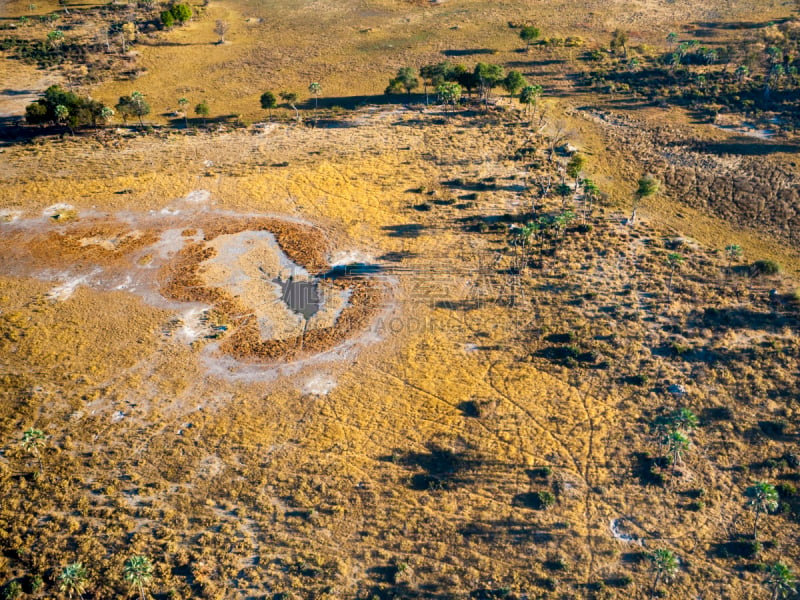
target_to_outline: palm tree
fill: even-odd
[[[21,445],[24,450],[37,458],[39,465],[39,472],[42,473],[44,471],[41,453],[46,444],[46,436],[40,429],[30,428],[23,433]]]
[[[185,123],[185,128],[188,129],[188,109],[189,101],[186,97],[182,97],[178,99],[178,103],[183,114]]]
[[[728,270],[730,270],[732,266],[733,261],[741,257],[743,253],[743,249],[740,245],[734,244],[730,244],[725,247],[725,252],[728,259]]]
[[[672,459],[672,474],[674,475],[676,465],[681,461],[682,454],[689,447],[690,443],[689,439],[682,431],[672,430],[664,437],[664,443]]]
[[[66,593],[70,599],[75,595],[80,599],[85,591],[87,582],[87,573],[81,562],[77,562],[66,566],[59,576],[60,585],[59,586],[60,591]]]
[[[674,274],[675,270],[683,263],[684,259],[682,255],[678,253],[672,252],[667,255],[666,262],[670,268],[670,272],[668,284],[668,302],[671,297],[672,286]]]
[[[539,98],[542,94],[543,90],[542,86],[538,85],[527,85],[520,91],[519,102],[526,105],[526,113],[530,113],[531,120],[535,115],[537,103]]]
[[[138,555],[130,558],[126,562],[124,566],[124,577],[130,584],[138,589],[141,600],[145,600],[145,586],[149,583],[152,578],[153,565],[149,558],[145,556]]]
[[[796,578],[789,567],[780,561],[770,567],[767,577],[765,581],[767,585],[772,591],[772,600],[779,600],[797,592],[795,586]]]
[[[315,111],[318,107],[318,97],[322,89],[320,83],[316,82],[312,82],[309,86],[309,93],[314,97],[315,103]]]
[[[652,563],[652,569],[655,574],[654,582],[651,591],[650,598],[654,598],[658,586],[661,581],[670,581],[674,578],[678,571],[679,565],[679,561],[676,555],[671,551],[660,547],[648,556]]]
[[[756,542],[758,541],[758,522],[760,514],[772,512],[778,508],[778,494],[774,486],[766,482],[756,482],[747,488],[745,492],[748,507],[754,512],[754,522],[753,537]]]

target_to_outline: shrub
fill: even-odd
[[[538,500],[539,505],[541,509],[547,509],[551,507],[555,504],[556,498],[552,492],[545,490],[537,492],[536,496]]]
[[[83,97],[63,89],[56,84],[46,89],[44,96],[26,107],[26,121],[31,124],[39,124],[64,122],[73,128],[91,125],[95,125],[101,120],[104,108],[103,104],[88,97]],[[61,117],[59,113],[66,108],[66,117]]]
[[[193,14],[191,7],[187,4],[180,3],[172,6],[169,10],[174,20],[182,24],[183,23],[191,18]]]
[[[171,28],[175,23],[175,18],[170,10],[165,10],[160,14],[160,19],[163,25],[167,28]]]
[[[780,272],[781,269],[779,264],[772,260],[758,260],[751,265],[751,272],[755,275],[774,275]]]

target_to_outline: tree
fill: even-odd
[[[150,113],[150,106],[144,99],[144,94],[135,90],[130,97],[130,105],[133,115],[139,118],[141,128],[143,126],[142,117]]]
[[[188,109],[189,101],[186,97],[181,97],[177,101],[184,118],[185,126],[188,130]]]
[[[541,97],[543,90],[542,86],[538,85],[526,85],[521,91],[519,99],[521,103],[526,104],[526,112],[529,112],[531,118],[535,115],[536,107],[538,103],[538,99]]]
[[[520,37],[526,44],[528,48],[534,41],[540,37],[541,33],[540,29],[534,26],[526,26],[521,29],[520,33]]]
[[[672,460],[672,474],[674,475],[675,469],[681,460],[684,451],[688,449],[690,445],[690,442],[687,436],[682,432],[678,430],[673,430],[666,435],[664,441],[667,451]]]
[[[85,591],[87,583],[87,573],[81,562],[76,562],[64,567],[59,577],[59,588],[61,592],[65,592],[70,599],[75,595],[80,599]]]
[[[677,574],[679,567],[679,561],[676,555],[671,551],[660,547],[648,556],[652,564],[652,570],[655,575],[655,577],[651,591],[650,598],[654,598],[660,581],[671,581]]]
[[[229,29],[229,25],[226,21],[222,20],[217,20],[215,25],[214,32],[218,35],[219,39],[218,44],[225,44],[225,35]]]
[[[316,82],[312,82],[309,86],[309,93],[314,97],[315,107],[315,111],[318,107],[318,98],[322,90],[320,83]]]
[[[666,40],[670,48],[674,47],[677,42],[678,38],[678,34],[674,32],[670,32],[666,37]]]
[[[785,564],[779,561],[772,565],[769,570],[765,582],[772,593],[772,600],[779,600],[795,593],[796,578],[789,567]]]
[[[57,125],[62,124],[68,125],[71,129],[87,125],[96,125],[97,121],[101,119],[104,107],[102,103],[87,97],[83,97],[55,85],[49,87],[40,99],[26,107],[26,121],[31,124],[39,124],[52,123]]]
[[[580,154],[576,152],[570,159],[566,167],[566,174],[575,180],[575,192],[577,193],[579,185],[580,175],[584,168],[585,164],[585,158]]]
[[[412,90],[419,87],[419,80],[414,69],[410,67],[401,67],[397,72],[396,77],[390,80],[389,85],[384,92],[388,95],[395,93],[399,93],[400,90],[405,90],[408,96],[410,96]]]
[[[506,76],[502,83],[503,88],[509,93],[509,97],[511,98],[527,85],[527,82],[523,75],[518,71],[512,69]]]
[[[169,28],[173,27],[175,23],[175,19],[173,15],[171,10],[166,10],[160,13],[160,19],[165,28],[169,29]]]
[[[732,267],[733,261],[739,259],[743,254],[743,249],[740,245],[734,244],[730,244],[725,247],[725,253],[727,257],[728,261],[727,267],[729,271]]]
[[[506,77],[502,66],[496,64],[484,63],[479,62],[475,67],[473,73],[478,83],[479,91],[485,105],[487,104],[491,94],[491,90],[498,85]]]
[[[21,443],[23,450],[34,456],[37,460],[39,465],[39,472],[43,474],[44,470],[41,451],[46,447],[46,436],[42,430],[34,428],[30,428],[23,432],[23,437]]]
[[[583,178],[583,203],[584,207],[583,214],[583,221],[585,222],[588,212],[591,211],[593,200],[598,197],[600,190],[596,183],[588,178]]]
[[[440,99],[445,105],[446,108],[449,103],[455,109],[455,105],[459,103],[462,93],[462,88],[458,83],[452,82],[443,82],[437,88],[437,94]]]
[[[633,209],[629,224],[633,224],[635,221],[637,210],[640,203],[643,199],[653,196],[660,190],[660,182],[651,175],[647,174],[640,178],[638,182],[638,187],[634,199]]]
[[[668,302],[671,297],[672,286],[674,273],[677,268],[684,262],[684,257],[678,253],[672,252],[667,255],[666,262],[670,269],[670,273],[668,283]]]
[[[269,116],[271,122],[271,112],[277,105],[277,100],[275,95],[270,91],[266,91],[261,95],[260,100],[261,105],[262,109],[268,110]]]
[[[58,50],[61,46],[64,39],[64,35],[63,31],[57,30],[52,31],[48,32],[46,37],[48,46],[54,51]]]
[[[56,120],[58,124],[66,124],[69,116],[69,109],[65,106],[60,104],[55,107],[55,112]]]
[[[747,505],[754,514],[754,520],[753,537],[755,542],[758,542],[758,526],[759,516],[763,513],[770,513],[777,509],[778,505],[778,493],[774,486],[766,482],[754,482],[754,484],[745,489],[745,496],[747,500]]]
[[[22,586],[19,581],[15,580],[11,580],[5,587],[3,594],[4,600],[18,600],[22,596],[23,592]]]
[[[299,124],[300,121],[300,116],[296,104],[298,97],[297,93],[287,91],[283,91],[279,94],[281,99],[293,109],[294,109],[296,115],[296,119]]]
[[[427,105],[429,101],[428,90],[429,85],[436,91],[443,83],[457,81],[457,68],[447,61],[439,63],[423,66],[420,70],[420,76],[422,80]]]
[[[100,117],[104,125],[106,125],[110,122],[114,115],[115,111],[109,107],[103,107],[101,111]]]
[[[172,6],[169,10],[174,20],[181,24],[182,24],[192,18],[193,12],[191,8],[188,4],[180,3]]]
[[[210,108],[206,100],[204,100],[197,104],[194,110],[196,115],[202,117],[204,127],[206,124],[206,120],[210,113]]]
[[[621,29],[617,29],[613,32],[610,46],[611,50],[615,52],[622,49],[623,57],[627,59],[627,51],[628,33]]]
[[[138,589],[140,596],[140,600],[145,600],[145,588],[152,578],[153,566],[149,558],[139,555],[129,558],[124,565],[124,577],[130,584]]]
[[[120,37],[122,44],[122,53],[124,54],[126,51],[126,43],[133,43],[136,39],[137,32],[135,24],[131,22],[127,23],[123,24],[120,33]]]

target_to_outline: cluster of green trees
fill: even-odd
[[[394,77],[390,79],[384,94],[395,94],[403,92],[410,95],[412,91],[422,86],[427,105],[431,89],[436,92],[439,102],[447,104],[457,104],[464,90],[471,96],[475,92],[484,104],[488,103],[495,88],[501,87],[512,97],[522,92],[521,101],[527,104],[535,104],[542,91],[541,86],[531,86],[519,71],[513,70],[506,73],[502,65],[480,62],[471,70],[462,64],[455,64],[446,61],[423,66],[418,73],[411,67],[401,67]]]
[[[193,17],[193,12],[190,6],[184,3],[176,3],[167,10],[163,11],[160,16],[160,19],[163,25],[168,28],[173,27],[176,23],[181,25]],[[224,32],[222,35],[224,40]]]
[[[41,98],[27,106],[25,116],[28,123],[36,125],[48,124],[59,125],[66,125],[71,130],[85,126],[94,126],[108,122],[113,115],[113,110],[105,106],[100,102],[64,89],[57,85],[48,87]]]

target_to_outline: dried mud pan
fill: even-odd
[[[165,329],[164,334],[201,350],[206,364],[215,363],[214,374],[246,372],[267,364],[302,362],[354,342],[382,309],[387,293],[387,281],[361,273],[351,275],[328,262],[332,253],[352,252],[351,247],[335,247],[321,230],[308,223],[275,216],[242,215],[201,210],[170,213],[74,216],[68,223],[48,216],[27,219],[20,215],[0,228],[0,247],[5,258],[0,269],[6,275],[44,279],[55,283],[45,298],[51,301],[68,301],[79,284],[104,291],[124,291],[138,295],[151,305],[179,312]]]

